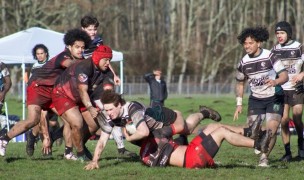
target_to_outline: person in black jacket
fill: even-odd
[[[148,73],[144,75],[144,79],[149,83],[150,91],[150,105],[151,107],[158,106],[164,106],[164,102],[167,98],[168,95],[166,83],[163,79],[162,76],[162,71],[158,68],[153,70],[153,73]]]

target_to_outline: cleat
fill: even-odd
[[[26,137],[27,141],[26,148],[26,152],[28,156],[33,156],[34,152],[34,148],[36,140],[35,136],[32,134],[32,131],[28,131],[27,133],[26,131]]]
[[[251,133],[252,134],[248,137],[255,140],[259,138],[259,136],[261,133],[262,124],[262,120],[261,115],[258,115],[254,122],[249,126],[249,130]]]
[[[6,151],[6,147],[8,143],[8,141],[1,139],[0,140],[0,154],[1,156],[5,156]]]
[[[282,156],[279,160],[283,162],[290,162],[292,159],[292,155],[290,154],[286,154]]]
[[[258,155],[262,152],[260,150],[256,149],[254,149],[254,153],[257,155]]]
[[[209,114],[208,118],[209,118],[217,122],[221,121],[221,115],[216,111],[208,107],[204,106],[199,106],[199,109],[202,114],[210,113]]]
[[[124,150],[119,151],[119,153],[118,153],[120,156],[133,158],[138,156],[137,155],[137,154],[133,152],[129,151],[128,150],[123,148]]]
[[[93,156],[89,150],[85,145],[84,148],[85,149],[83,149],[86,157],[91,160],[93,159]]]
[[[77,160],[77,156],[75,156],[71,151],[69,154],[65,154],[64,152],[64,158],[68,160],[72,160],[76,161]]]
[[[298,150],[298,155],[300,158],[304,158],[304,150]]]
[[[268,158],[266,157],[261,157],[259,161],[258,167],[259,166],[260,167],[269,167],[268,160]]]

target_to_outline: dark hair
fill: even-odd
[[[102,104],[109,104],[113,103],[116,108],[120,102],[121,105],[123,105],[127,102],[121,97],[121,95],[113,91],[109,90],[106,90],[102,92],[101,96],[101,100]]]
[[[76,41],[83,41],[85,44],[85,48],[86,50],[89,46],[91,42],[91,38],[90,37],[85,31],[78,29],[70,29],[72,30],[67,30],[69,31],[65,34],[64,39],[65,46],[66,44],[68,47],[68,45],[72,46],[75,42]]]
[[[36,44],[32,50],[32,54],[34,59],[37,60],[36,51],[39,49],[43,49],[44,51],[47,55],[47,61],[49,59],[49,55],[48,48],[43,44],[37,44],[37,46]]]
[[[88,15],[84,16],[81,20],[81,27],[85,28],[91,25],[95,25],[93,26],[97,28],[99,26],[99,22],[98,22],[97,18],[90,15]]]
[[[243,45],[247,37],[250,37],[254,39],[255,41],[260,42],[267,41],[269,38],[269,33],[267,29],[263,27],[258,27],[254,28],[247,28],[242,31],[238,36],[237,38],[239,42],[239,43]]]

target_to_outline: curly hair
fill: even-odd
[[[45,58],[49,59],[49,55],[48,48],[43,44],[37,44],[37,46],[36,44],[32,50],[32,54],[34,59],[37,60],[36,51],[39,49],[43,49],[44,51],[47,55],[47,57]]]
[[[90,15],[88,15],[84,16],[81,20],[81,27],[86,28],[91,25],[92,25],[97,28],[99,26],[99,22],[96,17],[94,17]]]
[[[237,38],[239,42],[239,43],[243,45],[247,37],[250,37],[254,39],[255,41],[260,42],[266,42],[269,38],[269,34],[268,30],[264,27],[258,27],[254,28],[247,28],[242,31],[238,36]]]
[[[113,103],[116,108],[119,104],[119,102],[122,106],[123,105],[127,102],[121,97],[123,96],[111,90],[106,90],[102,92],[101,97],[101,102],[104,104],[109,104]]]
[[[72,30],[67,30],[69,31],[65,34],[64,38],[64,41],[65,45],[70,46],[68,45],[72,46],[75,42],[76,41],[83,41],[85,44],[85,48],[86,50],[89,46],[91,42],[91,38],[90,37],[85,31],[78,29],[70,29]]]

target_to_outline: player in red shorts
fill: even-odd
[[[33,127],[39,123],[41,114],[41,110],[47,110],[52,107],[52,100],[51,95],[53,87],[57,78],[65,69],[78,60],[83,60],[82,53],[85,48],[90,42],[90,37],[84,31],[77,29],[73,29],[68,31],[64,37],[64,42],[66,46],[66,49],[55,57],[50,60],[44,65],[40,68],[33,70],[32,75],[29,81],[27,89],[27,102],[28,116],[26,120],[20,121],[6,134],[0,137],[0,155],[5,157],[6,147],[10,140],[18,135],[23,133]],[[43,128],[44,141],[43,142],[43,150],[45,154],[48,154],[50,150],[50,141],[48,133],[47,128]]]
[[[98,127],[94,120],[98,113],[97,109],[93,106],[91,102],[90,95],[93,92],[94,86],[100,75],[110,73],[109,65],[112,58],[112,51],[110,47],[104,45],[100,45],[93,53],[92,57],[91,57],[84,61],[78,62],[67,68],[65,72],[59,77],[57,82],[53,90],[53,94],[52,99],[55,107],[59,115],[63,117],[71,128],[72,138],[73,143],[76,148],[77,152],[77,156],[80,161],[87,160],[88,158],[85,154],[84,149],[83,138],[83,134],[84,120],[90,131],[95,133]]]
[[[160,134],[159,130],[155,130],[151,133],[150,137],[146,139],[141,143],[140,156],[143,163],[148,166],[151,167],[159,166],[162,167],[169,165],[187,168],[190,169],[197,168],[214,167],[215,163],[213,159],[218,151],[224,139],[229,142],[232,146],[254,148],[258,149],[267,154],[271,135],[270,130],[268,133],[264,133],[263,136],[255,140],[237,133],[233,130],[242,131],[242,127],[234,127],[223,125],[218,123],[214,123],[208,125],[204,127],[200,133],[191,141],[189,145],[179,145],[178,140],[174,140],[165,138]],[[127,137],[129,133],[125,133]],[[260,127],[256,126],[261,131]]]

